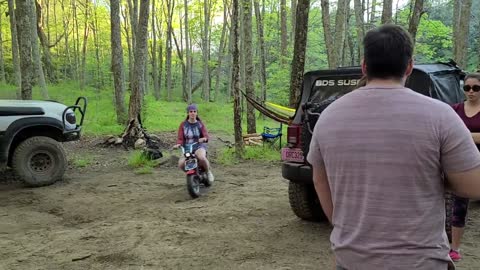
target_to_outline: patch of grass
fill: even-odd
[[[133,168],[142,168],[149,167],[151,168],[156,165],[156,162],[147,158],[142,152],[143,151],[135,151],[129,156],[128,161],[128,165]]]
[[[76,167],[81,168],[86,167],[92,163],[92,160],[89,158],[77,158],[73,160],[73,165]]]
[[[280,150],[274,149],[266,145],[264,146],[245,146],[245,151],[243,159],[248,160],[276,161],[281,161],[281,155]],[[219,151],[216,161],[223,165],[230,165],[235,164],[239,162],[238,158],[235,156],[235,152],[234,148],[223,148]]]

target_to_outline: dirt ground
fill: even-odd
[[[281,178],[280,163],[246,162],[230,166],[213,165],[216,178],[213,188],[197,200],[190,199],[185,186],[184,175],[169,163],[155,168],[152,174],[137,175],[127,165],[128,152],[121,149],[93,147],[97,141],[91,138],[65,145],[70,157],[88,157],[93,161],[88,167],[80,168],[71,165],[64,180],[51,186],[31,189],[23,187],[21,183],[11,178],[9,172],[3,174],[4,180],[0,181],[0,269],[187,269],[332,269],[332,256],[329,247],[330,227],[324,224],[306,222],[296,218],[289,208],[287,193],[287,182]],[[480,203],[473,203],[471,207],[471,212],[463,246],[464,260],[457,264],[457,269],[480,269]],[[213,160],[219,140],[212,140]]]

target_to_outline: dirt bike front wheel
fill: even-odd
[[[192,175],[187,175],[186,182],[187,180],[187,188],[189,195],[193,198],[198,198],[200,195],[200,182],[198,178],[195,174],[190,174]]]

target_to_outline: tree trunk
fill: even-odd
[[[88,11],[89,7],[89,0],[85,0],[85,10],[84,17],[85,15],[83,40],[82,51],[80,73],[80,89],[84,89],[86,85],[86,60],[87,48],[89,29],[89,23],[88,25],[89,13]]]
[[[210,22],[210,0],[204,0],[204,25],[202,41],[203,53],[203,81],[204,79],[203,88],[203,96],[205,101],[210,101],[210,92],[211,88],[210,75],[210,69],[209,65],[210,57],[210,40],[209,36]]]
[[[374,24],[376,20],[376,12],[377,0],[372,0],[372,5],[370,17],[369,21],[371,26],[370,28],[369,26],[370,29],[374,27]]]
[[[414,10],[410,19],[409,26],[409,32],[412,37],[414,44],[415,44],[416,35],[418,27],[421,17],[424,12],[423,10],[424,0],[415,0],[415,3]]]
[[[144,79],[146,65],[147,53],[148,18],[149,16],[149,0],[140,0],[140,10],[137,30],[136,37],[136,42],[134,50],[134,77],[132,83],[132,89],[130,98],[129,109],[129,117],[130,121],[135,119],[140,120],[140,115],[141,115],[143,99],[145,78]]]
[[[262,16],[260,12],[259,4],[259,0],[254,0],[255,14],[256,16],[258,40],[258,44],[260,48],[260,77],[262,93],[261,98],[262,96],[262,101],[265,102],[266,100],[266,88],[267,84],[266,73],[266,57],[265,46],[263,26],[263,20]],[[294,2],[295,0],[291,1]]]
[[[78,17],[77,10],[77,6],[76,1],[78,0],[72,0],[72,6],[74,25],[74,33],[75,33],[73,37],[74,51],[74,55],[75,69],[74,71],[75,77],[78,81],[80,78],[79,70],[80,62],[80,41]]]
[[[65,80],[69,78],[71,78],[72,72],[72,65],[70,56],[69,41],[69,20],[67,16],[64,16],[63,21],[63,25],[64,29],[63,34],[64,32],[64,43],[65,49],[64,47],[65,60],[63,64],[64,65],[63,69],[64,69],[63,73],[63,77]],[[62,14],[65,14],[66,12],[64,0],[62,0],[61,4]]]
[[[345,32],[347,21],[348,16],[347,15],[349,8],[349,4],[350,0],[338,0],[338,5],[335,22],[334,43],[335,44],[334,49],[334,57],[333,68],[335,68],[342,65],[342,58],[345,46],[345,41],[346,37]]]
[[[132,42],[129,25],[129,15],[125,13],[127,9],[121,9],[120,11],[124,22],[123,26],[123,30],[125,34],[127,47],[128,55],[128,89],[132,90],[131,89],[131,85],[133,77],[133,65],[134,59],[133,55],[134,55],[133,51]]]
[[[309,8],[310,2],[309,0],[299,0],[297,6],[297,11],[296,26],[294,51],[293,55],[291,76],[290,87],[290,99],[289,104],[291,108],[296,108],[296,106],[300,96],[302,85],[305,61],[305,55],[307,39],[308,27]],[[323,0],[322,2],[322,8],[323,6]],[[323,8],[322,11],[323,14]]]
[[[15,79],[14,83],[16,87],[16,96],[19,100],[22,96],[21,86],[22,84],[20,64],[19,55],[19,50],[17,30],[17,25],[14,4],[13,0],[8,0],[8,10],[10,22],[10,27],[12,47],[12,57],[14,77]]]
[[[0,81],[3,85],[6,82],[5,71],[4,52],[3,51],[3,36],[2,31],[0,31],[0,71]],[[3,24],[1,23],[3,22],[2,15],[4,14],[0,14],[0,29],[2,29]]]
[[[232,29],[232,46],[233,50],[232,59],[232,91],[234,98],[234,123],[235,145],[235,152],[238,158],[243,157],[244,151],[244,147],[242,135],[240,99],[240,85],[239,54],[239,48],[238,44],[239,36],[239,4],[238,0],[232,0],[232,4],[233,8],[231,21]]]
[[[392,23],[392,0],[383,0],[383,9],[382,14],[381,23],[384,24]]]
[[[37,21],[36,10],[34,2],[29,4],[30,12],[30,27],[32,38],[31,36],[32,48],[32,58],[34,66],[35,74],[39,85],[42,98],[46,100],[50,98],[49,97],[44,74],[40,54],[39,44],[37,30]]]
[[[171,102],[172,96],[172,30],[173,32],[172,25],[172,21],[174,4],[174,0],[166,0],[167,6],[167,26],[166,49],[166,80],[167,96],[167,100]]]
[[[162,40],[163,34],[162,23],[163,21],[162,16],[163,12],[158,12],[159,16],[154,16],[156,17],[156,21],[158,28],[157,30],[159,38],[160,43],[159,41],[158,51],[159,49],[158,60],[159,65],[158,72],[158,83],[159,91],[160,91],[161,91],[162,85],[163,63],[163,45]],[[163,10],[163,0],[162,0],[160,10]],[[159,98],[160,96],[161,98],[161,93],[159,92]]]
[[[364,12],[363,5],[361,1],[362,0],[354,0],[354,10],[355,14],[356,30],[357,35],[358,53],[358,58],[360,61],[363,57],[363,39],[365,34],[364,23]]]
[[[19,49],[19,55],[21,74],[21,98],[24,100],[32,100],[32,82],[34,70],[33,66],[32,57],[31,50],[32,52],[32,43],[31,36],[32,32],[31,15],[31,7],[32,3],[30,1],[20,0],[16,0],[16,18],[18,35]]]
[[[290,40],[293,40],[295,31],[296,17],[296,12],[297,0],[291,0],[291,27],[290,36]]]
[[[254,68],[253,61],[253,53],[252,46],[253,48],[252,35],[252,0],[243,0],[243,15],[244,29],[244,45],[245,73],[245,88],[247,96],[255,99],[255,94],[253,72]],[[256,126],[255,109],[251,103],[247,103],[247,133],[249,134],[256,133]]]
[[[46,73],[46,77],[52,82],[57,82],[55,71],[55,67],[53,63],[50,51],[50,38],[45,33],[43,26],[42,11],[42,7],[38,1],[35,1],[37,19],[36,26],[37,32],[43,52],[43,59],[44,66]],[[56,39],[55,44],[60,40],[61,39]],[[67,33],[68,36],[68,32]]]
[[[334,40],[332,36],[333,31],[332,33],[330,22],[329,0],[321,0],[322,23],[324,30],[324,37],[327,54],[328,65],[330,69],[335,68],[336,68],[335,55]],[[297,5],[297,9],[298,11],[298,7]]]
[[[156,16],[155,2],[157,1],[153,0],[152,1],[152,9],[151,24],[152,32],[151,30],[152,38],[152,44],[151,49],[152,55],[151,59],[152,67],[153,91],[154,98],[158,101],[160,98],[160,92],[157,69],[158,71],[157,58],[157,36],[155,14]]]
[[[214,101],[218,99],[220,82],[220,75],[222,68],[222,62],[226,45],[226,39],[228,23],[227,7],[226,0],[223,0],[223,24],[218,54],[217,67],[215,83],[213,101],[214,99]]]
[[[280,20],[281,40],[281,61],[282,65],[286,64],[287,50],[288,44],[287,23],[287,21],[286,0],[280,0]]]
[[[454,15],[454,26],[453,31],[454,35],[453,42],[453,51],[454,59],[461,68],[467,69],[468,62],[466,58],[468,47],[469,26],[470,22],[471,8],[472,4],[472,0],[455,0]]]
[[[190,104],[192,101],[192,62],[190,49],[191,49],[190,45],[189,30],[188,9],[188,0],[184,0],[184,18],[185,40],[185,53],[186,61],[185,67],[186,71],[186,88],[185,90],[187,94],[187,102]]]
[[[111,59],[112,71],[114,80],[115,102],[116,115],[117,123],[122,124],[126,124],[126,109],[124,100],[125,86],[125,76],[123,64],[123,51],[121,39],[120,16],[119,12],[120,8],[120,0],[110,0],[111,28],[111,43],[112,55]]]
[[[96,73],[95,86],[98,92],[103,85],[103,82],[100,65],[100,54],[99,33],[97,14],[95,5],[92,7],[93,11],[93,22],[91,22],[92,35],[93,35],[95,51],[96,68],[97,69],[93,72]]]

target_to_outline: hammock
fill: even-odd
[[[251,104],[259,111],[264,115],[278,122],[283,123],[288,125],[289,124],[291,120],[291,116],[288,116],[275,111],[266,107],[260,102],[246,95],[244,91],[241,91],[241,92],[248,102]]]

